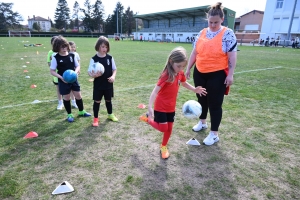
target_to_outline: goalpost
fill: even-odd
[[[29,31],[8,31],[9,35],[9,37],[31,37],[31,32]]]

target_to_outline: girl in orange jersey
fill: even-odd
[[[217,3],[211,6],[207,14],[208,20],[208,27],[200,31],[194,44],[194,48],[190,56],[188,65],[186,71],[186,77],[190,79],[190,69],[196,64],[193,75],[195,87],[200,85],[206,88],[208,95],[206,96],[201,96],[197,94],[198,101],[202,107],[202,113],[199,122],[193,127],[193,131],[199,131],[208,128],[206,121],[208,110],[210,112],[211,128],[210,132],[203,142],[206,145],[211,145],[219,141],[218,130],[222,117],[222,107],[224,96],[224,94],[228,94],[229,90],[229,86],[233,84],[233,75],[236,64],[237,56],[237,43],[235,35],[232,30],[220,25],[224,20],[224,15],[222,3]]]
[[[175,113],[176,100],[180,84],[184,87],[200,95],[206,95],[206,89],[199,86],[195,88],[195,87],[186,82],[186,78],[183,71],[187,64],[187,58],[186,51],[183,47],[178,47],[173,49],[168,57],[164,68],[155,87],[152,92],[150,96],[148,108],[148,112],[145,116],[141,116],[139,119],[146,122],[159,131],[163,132],[163,136],[160,150],[161,152],[161,158],[166,159],[170,156],[167,148],[167,144],[172,132],[173,125]],[[154,109],[152,108],[154,103]]]

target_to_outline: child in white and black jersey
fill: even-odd
[[[71,111],[70,96],[71,91],[73,91],[79,111],[79,116],[88,117],[92,115],[88,113],[84,110],[83,102],[80,91],[80,86],[77,80],[73,83],[66,83],[63,78],[63,74],[67,69],[74,70],[77,74],[80,70],[80,66],[78,62],[75,58],[74,54],[69,54],[70,46],[67,40],[62,36],[58,36],[53,42],[53,52],[59,52],[52,57],[50,68],[50,74],[58,78],[58,85],[60,93],[63,97],[63,102],[65,109],[68,114],[67,119],[70,123],[74,121],[74,117]]]
[[[93,97],[94,102],[93,107],[94,115],[93,126],[97,127],[99,124],[98,114],[100,109],[100,103],[104,95],[106,109],[107,107],[108,119],[109,119],[115,122],[119,121],[112,112],[112,104],[111,100],[113,96],[113,83],[115,80],[117,70],[116,65],[112,56],[107,53],[110,51],[109,41],[106,37],[100,36],[97,41],[95,47],[97,54],[93,57],[92,57],[90,61],[90,65],[97,62],[101,63],[104,66],[105,70],[103,74],[99,73],[89,73],[89,77],[90,76],[94,78]]]

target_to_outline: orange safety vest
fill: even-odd
[[[215,36],[214,38],[210,39],[206,38],[207,28],[203,29],[201,35],[196,44],[196,50],[197,54],[196,59],[196,66],[199,72],[203,73],[207,73],[212,72],[223,70],[228,68],[228,55],[222,51],[222,39],[224,34],[227,29],[226,27],[223,27],[222,31]]]

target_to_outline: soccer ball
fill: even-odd
[[[63,78],[65,82],[70,83],[74,83],[77,79],[77,73],[73,70],[69,70],[71,69],[67,70],[63,73]]]
[[[105,69],[103,65],[101,63],[97,62],[92,64],[91,64],[88,69],[88,72],[91,73],[96,73],[100,72],[102,74],[104,73]]]
[[[188,100],[188,101],[184,103],[182,108],[182,112],[185,117],[189,119],[198,119],[200,116],[202,112],[202,106],[197,101],[193,100]]]

